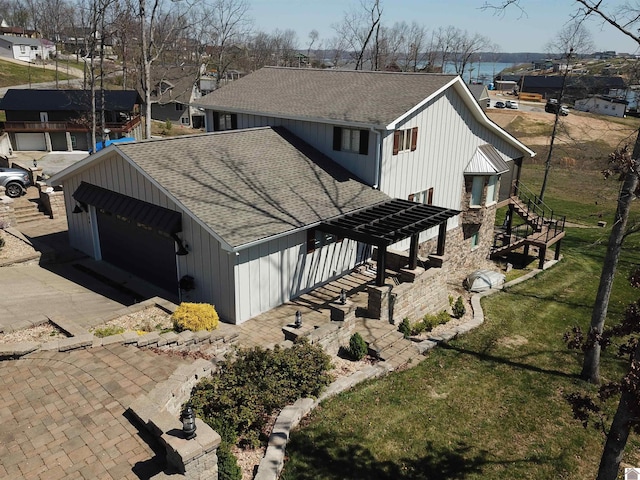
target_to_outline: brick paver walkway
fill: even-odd
[[[162,463],[155,460],[155,454],[141,434],[124,415],[126,409],[135,398],[150,391],[158,382],[166,380],[183,361],[130,347],[111,346],[67,352],[37,352],[20,360],[0,362],[0,479],[123,479],[147,478],[163,469]]]

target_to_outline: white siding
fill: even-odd
[[[76,202],[71,195],[83,181],[112,190],[116,192],[172,210],[182,212],[182,231],[179,235],[187,246],[190,254],[176,257],[178,274],[176,281],[176,295],[178,278],[184,275],[191,275],[195,280],[195,290],[182,294],[182,301],[204,302],[214,304],[223,322],[236,323],[234,280],[233,282],[235,255],[222,250],[220,244],[192,218],[183,212],[180,207],[123,159],[114,154],[98,164],[64,181],[65,198],[71,246],[93,257],[92,232],[88,213],[71,214]]]
[[[236,307],[239,323],[286,302],[315,287],[341,275],[350,270],[355,264],[358,243],[347,239],[320,248],[309,254],[306,253],[306,232],[298,232],[239,252],[235,276],[235,288],[239,294],[236,299]]]

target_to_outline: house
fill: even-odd
[[[0,102],[0,110],[5,110],[6,120],[0,126],[9,134],[14,150],[41,151],[69,151],[76,150],[89,151],[91,144],[91,92],[86,90],[45,90],[9,89]],[[126,137],[142,138],[142,126],[140,114],[141,97],[135,90],[105,90],[105,125],[99,127],[98,139],[102,140],[102,127],[110,139]],[[100,92],[96,92],[96,106],[99,123],[102,100]]]
[[[490,106],[490,97],[487,86],[480,84],[472,84],[468,86],[470,91],[482,109],[485,110]]]
[[[0,35],[0,57],[4,57],[29,62],[34,62],[48,59],[55,54],[55,44],[49,40],[43,39],[31,38],[24,36]]]
[[[593,113],[618,117],[622,118],[625,117],[628,101],[618,98],[601,95],[595,95],[588,98],[576,100],[574,106],[576,110]]]
[[[374,294],[385,297],[377,312],[390,312],[386,276],[387,268],[429,272],[429,285],[442,285],[486,264],[493,241],[495,214],[499,201],[510,197],[512,182],[518,178],[522,159],[534,153],[488,119],[459,76],[449,75],[277,68],[265,68],[235,81],[194,102],[205,110],[206,134],[110,146],[51,177],[50,183],[64,187],[71,245],[97,259],[103,259],[159,285],[178,299],[213,303],[224,321],[238,324],[365,264],[375,266]]]
[[[193,65],[183,66],[158,66],[154,68],[152,78],[159,79],[151,93],[151,116],[153,120],[164,121],[169,121],[175,124],[196,128],[204,128],[204,113],[200,110],[191,106],[192,102],[201,96],[199,88],[200,67]]]

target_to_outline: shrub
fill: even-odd
[[[169,132],[172,130],[172,123],[170,119],[166,119],[164,128],[165,128],[166,131]]]
[[[218,464],[218,480],[242,480],[242,471],[238,464],[237,459],[230,450],[229,444],[222,443],[217,450]]]
[[[352,359],[357,360],[361,360],[367,355],[368,351],[368,347],[366,343],[360,334],[356,332],[350,337],[349,346],[348,352]]]
[[[461,318],[466,312],[466,308],[463,300],[461,296],[459,296],[455,302],[452,308],[453,316],[457,319]]]
[[[331,367],[330,357],[320,347],[310,344],[306,341],[301,341],[294,344],[292,348],[284,349],[277,346],[272,350],[266,350],[258,347],[250,349],[238,349],[235,359],[228,358],[222,363],[219,371],[211,377],[203,379],[193,389],[190,402],[196,414],[216,430],[231,444],[237,443],[255,445],[263,431],[271,414],[301,397],[317,396],[331,380],[328,372]]]
[[[405,317],[400,324],[398,330],[401,333],[403,333],[404,337],[407,338],[411,335],[412,329],[409,319]]]
[[[96,328],[92,333],[97,337],[102,338],[113,335],[121,334],[125,332],[124,327],[118,326],[109,325],[101,328]]]
[[[210,331],[218,328],[219,317],[213,305],[204,303],[194,303],[182,302],[172,315],[172,319],[175,330],[179,331],[188,330],[195,331],[206,330]]]

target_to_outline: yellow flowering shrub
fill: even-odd
[[[213,305],[205,303],[196,303],[182,302],[171,316],[174,326],[177,331],[189,330],[193,331],[206,330],[210,331],[218,328],[219,317]]]

